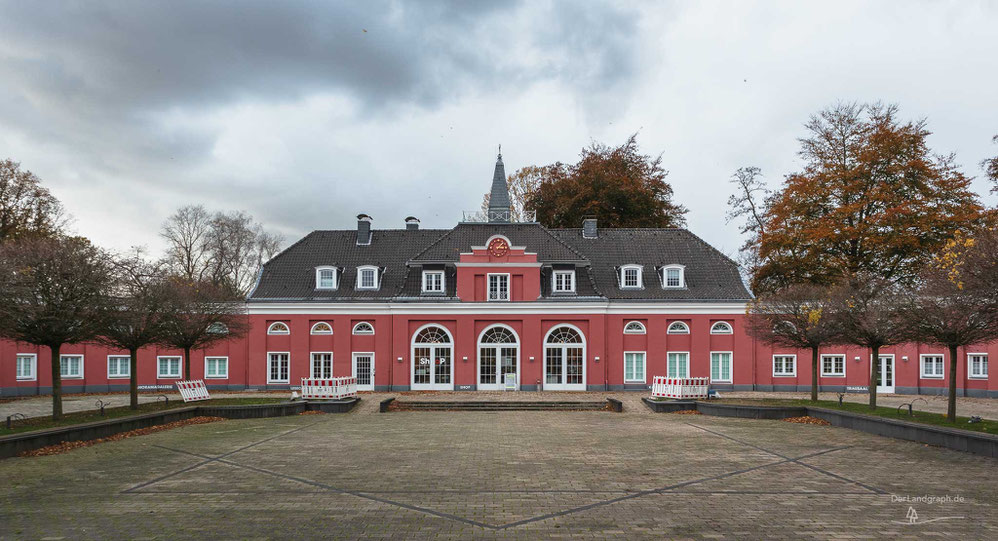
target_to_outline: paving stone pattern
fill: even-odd
[[[229,421],[193,426],[81,449],[61,455],[0,461],[0,539],[43,538],[281,539],[286,538],[481,539],[666,539],[819,539],[961,537],[967,539],[998,539],[998,460],[835,428],[767,421],[649,413],[635,398],[625,401],[625,412],[420,412],[376,413],[376,400],[365,400],[354,413]],[[962,502],[915,504],[917,524],[908,524],[908,503],[892,501],[891,495],[962,497]]]

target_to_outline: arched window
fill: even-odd
[[[547,342],[549,344],[578,343],[582,343],[582,339],[578,331],[572,328],[563,326],[551,332],[548,337]]]
[[[373,335],[375,332],[374,327],[370,323],[366,322],[360,322],[355,325],[353,329],[352,334],[357,335]]]
[[[519,381],[518,375],[519,369],[519,348],[518,339],[513,329],[501,324],[497,324],[487,328],[480,334],[478,344],[478,390],[502,390],[510,387],[518,389]]]
[[[312,327],[310,333],[313,335],[328,335],[333,334],[333,329],[328,323],[324,322],[316,322]]]
[[[711,326],[710,333],[713,334],[732,334],[733,330],[730,324],[726,322],[722,321],[718,321]]]
[[[508,328],[497,326],[488,329],[482,336],[480,343],[485,344],[510,344],[518,342],[515,336]]]
[[[545,340],[544,351],[544,390],[586,390],[585,345],[584,337],[578,329],[567,324],[562,324],[552,329],[548,334]]]
[[[445,330],[436,326],[431,326],[423,329],[418,333],[414,339],[414,343],[427,344],[447,344],[451,342],[450,337]]]
[[[280,322],[273,322],[268,328],[267,334],[272,335],[286,335],[290,334],[290,330],[287,324]]]
[[[637,321],[630,321],[624,328],[624,334],[646,334],[646,330],[645,326],[641,323]]]
[[[209,325],[206,331],[211,334],[228,334],[229,330],[227,326],[220,322],[216,322]]]
[[[667,334],[689,334],[690,332],[689,328],[687,324],[681,321],[673,321],[669,326],[667,330]]]

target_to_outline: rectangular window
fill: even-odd
[[[645,360],[646,352],[624,352],[624,379],[625,383],[645,383],[646,379]]]
[[[711,352],[711,382],[728,383],[732,383],[732,352]]]
[[[268,383],[289,383],[290,380],[289,375],[290,354],[285,352],[283,353],[268,353]]]
[[[228,357],[205,357],[205,378],[216,378],[221,379],[228,378]]]
[[[62,378],[83,378],[83,365],[84,359],[82,355],[60,355],[60,373]]]
[[[335,289],[336,285],[335,281],[336,275],[336,271],[333,269],[319,269],[317,272],[317,288],[322,289]]]
[[[622,271],[622,287],[627,288],[637,288],[641,287],[641,280],[640,269],[636,267],[625,267]]]
[[[569,293],[575,291],[575,271],[554,271],[553,276],[553,291],[557,293]]]
[[[128,356],[108,355],[108,378],[126,378],[130,377],[130,357]]]
[[[487,301],[510,301],[509,286],[509,274],[488,274],[488,292]]]
[[[682,273],[680,269],[676,268],[666,268],[665,271],[665,286],[668,287],[676,287],[674,288],[682,287]]]
[[[372,289],[376,288],[376,271],[373,269],[361,269],[358,287],[362,289]]]
[[[928,379],[940,379],[944,377],[944,357],[941,355],[921,355],[921,377]]]
[[[157,357],[158,369],[158,378],[163,378],[172,379],[181,377],[181,357],[171,356],[162,356]]]
[[[792,377],[796,376],[796,355],[774,355],[773,360],[773,377]]]
[[[311,378],[332,378],[332,352],[313,352],[311,355],[312,360],[311,371]]]
[[[423,271],[423,291],[433,293],[441,293],[445,291],[444,286],[444,272],[440,271]]]
[[[685,378],[689,377],[688,365],[689,357],[689,352],[675,352],[667,354],[667,377],[674,378]]]
[[[16,354],[16,380],[28,381],[36,379],[37,354]]]
[[[968,372],[969,378],[978,379],[988,379],[988,355],[979,353],[968,354]]]
[[[822,367],[822,376],[835,377],[845,377],[845,355],[821,355]]]

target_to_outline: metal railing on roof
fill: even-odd
[[[471,223],[486,223],[490,222],[509,223],[531,223],[536,222],[536,211],[531,210],[517,211],[487,211],[480,210],[476,211],[463,211],[463,217],[462,222]]]

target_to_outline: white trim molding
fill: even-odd
[[[508,302],[497,304],[493,302],[432,302],[413,302],[357,303],[259,302],[247,303],[248,315],[378,315],[461,314],[477,315],[506,314],[524,314],[539,313],[557,315],[589,315],[616,314],[625,315],[638,313],[652,315],[687,315],[704,314],[727,315],[745,315],[746,302],[683,302],[679,303],[580,301],[562,303]]]

